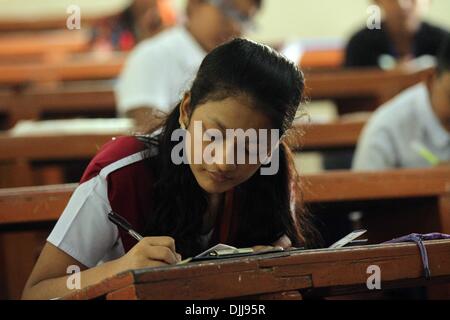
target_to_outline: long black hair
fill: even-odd
[[[250,97],[260,111],[268,115],[272,121],[273,127],[280,130],[280,134],[284,135],[291,126],[297,111],[303,99],[304,81],[303,75],[294,64],[271,48],[248,40],[236,39],[218,47],[208,54],[202,63],[190,90],[191,101],[190,106],[191,115],[198,105],[207,101],[219,101],[229,97],[243,95]],[[239,219],[236,241],[232,245],[243,247],[258,245],[269,245],[286,234],[295,246],[305,245],[311,247],[314,232],[306,217],[306,213],[302,204],[300,183],[289,148],[282,142],[279,148],[279,170],[275,175],[269,176],[262,175],[258,172],[247,181],[235,188],[235,196],[239,205],[238,211]],[[201,234],[202,218],[206,211],[208,203],[208,195],[198,184],[188,164],[175,165],[170,158],[172,150],[178,142],[171,141],[172,132],[179,128],[180,102],[165,120],[158,135],[154,136],[153,142],[159,149],[158,155],[149,160],[156,177],[152,202],[154,206],[147,222],[145,234],[149,236],[167,235],[175,239],[177,250],[184,256],[192,256],[201,250],[199,239]],[[294,215],[291,209],[293,199],[296,203]]]

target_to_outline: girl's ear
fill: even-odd
[[[186,92],[183,98],[179,108],[180,108],[180,115],[179,119],[180,127],[183,127],[188,128],[189,126],[191,111],[190,105],[191,103],[191,97],[190,92]]]

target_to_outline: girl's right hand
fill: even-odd
[[[138,243],[126,254],[115,262],[115,271],[118,273],[129,270],[163,266],[175,264],[181,261],[181,255],[176,252],[174,239],[170,237],[148,237],[143,239]]]

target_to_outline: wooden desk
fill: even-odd
[[[43,64],[39,63],[30,63],[6,65],[0,65],[0,85],[7,86],[15,86],[33,83],[53,81],[99,80],[102,79],[113,79],[117,77],[121,70],[126,58],[126,54],[122,53],[115,53],[110,55],[98,57],[89,53],[70,57],[61,61],[51,62]]]
[[[116,116],[115,101],[115,96],[112,87],[113,84],[109,81],[83,81],[70,84],[44,88],[31,88],[21,93],[11,93],[0,96],[0,112],[5,115],[5,129],[11,129],[19,120],[41,120],[51,118],[76,118],[83,117],[88,118],[97,117],[102,117],[111,118]]]
[[[88,50],[89,46],[89,37],[87,33],[82,31],[62,31],[31,32],[12,33],[0,35],[0,65],[16,61],[22,61],[18,58],[26,59],[25,58],[45,61],[46,57],[70,53],[82,52]]]
[[[417,83],[430,81],[434,73],[434,69],[428,69],[414,72],[398,71],[383,71],[372,69],[344,69],[335,71],[306,73],[306,95],[312,100],[322,100],[331,99],[336,101],[340,115],[341,114],[358,111],[372,111],[385,102],[389,100],[407,88]]]
[[[86,162],[93,158],[100,147],[117,134],[112,132],[97,134],[77,134],[12,136],[8,134],[0,135],[0,172],[3,172],[3,180],[0,184],[1,187],[12,187],[29,186],[41,184],[54,184],[70,182],[63,179],[64,162],[75,160]],[[305,132],[301,135],[296,135],[289,139],[289,143],[294,150],[308,151],[315,150],[334,149],[355,146],[364,124],[363,122],[355,123],[312,124],[299,129]],[[39,182],[40,178],[33,178],[35,170],[32,163],[37,161],[58,162],[61,172],[57,173],[58,169],[53,166],[51,180]],[[46,113],[56,109],[61,112],[59,108],[60,104],[55,101],[41,100],[46,104]],[[66,104],[66,112],[75,110],[76,104],[72,105],[69,100]],[[97,104],[98,111],[102,110],[103,104]],[[39,105],[40,99],[36,96],[35,102]],[[79,177],[84,169],[80,167]],[[91,102],[95,106],[95,96]],[[61,102],[65,101],[62,94]],[[123,131],[124,135],[129,133]],[[71,95],[70,91],[67,95]]]
[[[345,51],[341,49],[337,49],[331,50],[320,50],[306,51],[302,56],[299,63],[300,67],[304,70],[308,70],[312,69],[316,70],[325,69],[334,69],[341,68],[343,64],[345,56]]]
[[[337,121],[329,123],[317,123],[297,125],[298,130],[300,130],[300,134],[296,134],[291,140],[288,136],[288,143],[293,150],[298,151],[315,151],[345,148],[354,148],[358,141],[360,135],[366,123],[365,121],[361,121]]]
[[[0,135],[0,171],[2,178],[0,182],[0,187],[9,187],[30,186],[42,184],[50,184],[67,182],[64,174],[65,164],[75,161],[80,163],[75,181],[79,179],[85,167],[91,158],[96,154],[100,147],[110,140],[115,135],[111,134],[89,134],[81,136],[75,134],[58,136],[57,135],[16,137],[7,135]],[[36,169],[33,163],[39,161],[46,162],[47,165]]]
[[[259,298],[264,299],[275,296],[282,297],[281,293],[299,291],[297,298],[308,298],[312,296],[324,296],[343,295],[358,292],[369,292],[366,283],[369,276],[367,270],[369,266],[376,265],[381,268],[381,289],[400,288],[450,282],[450,241],[435,241],[426,243],[432,276],[428,281],[423,278],[423,268],[418,247],[414,244],[368,246],[349,249],[308,251],[291,255],[281,254],[211,263],[196,263],[189,265],[153,269],[129,271],[67,296],[66,299],[99,299],[118,300],[127,299],[136,300],[171,299],[175,300],[188,299],[200,299]]]
[[[359,173],[345,172],[327,173],[304,177],[304,201],[314,216],[325,215],[333,216],[342,212],[343,208],[348,211],[363,210],[365,214],[361,226],[369,229],[368,236],[371,243],[379,243],[396,237],[414,232],[432,232],[439,231],[450,233],[450,169],[427,169],[425,170],[398,170],[376,173]],[[34,262],[33,258],[19,263],[24,266],[21,272],[16,269],[21,257],[37,255],[50,229],[52,224],[59,218],[77,184],[5,189],[0,189],[0,229],[7,229],[9,233],[0,235],[0,242],[9,267],[5,267],[6,273],[16,273],[15,280],[11,279],[10,288],[15,289],[11,296],[17,296],[30,272]],[[19,229],[33,230],[33,226],[38,232],[17,233],[12,231]],[[18,243],[25,254],[16,256]]]
[[[437,168],[435,169],[411,169],[376,172],[329,172],[304,177],[304,195],[305,201],[313,215],[320,220],[326,221],[330,225],[334,224],[331,220],[339,223],[348,218],[349,214],[356,212],[359,217],[353,224],[353,228],[364,228],[368,229],[367,237],[371,243],[378,243],[389,240],[398,236],[415,232],[422,233],[434,232],[438,231],[450,234],[450,168]],[[325,233],[332,227],[327,227],[321,232]],[[330,242],[334,240],[332,230]]]
[[[366,70],[350,70],[326,71],[306,73],[306,95],[311,100],[336,100],[340,114],[358,111],[371,111],[407,88],[422,81],[429,81],[434,72],[432,69],[415,72],[401,72],[395,71],[387,72],[371,69]],[[0,84],[14,86],[45,81],[66,81],[112,79],[117,77],[125,60],[125,55],[119,55],[97,60],[87,55],[77,60],[65,60],[59,63],[41,64],[29,64],[0,66]],[[102,88],[103,96],[96,99],[104,105],[111,100],[114,94],[112,83],[97,83],[91,91],[95,92],[98,87]],[[51,100],[60,94],[59,90],[64,91],[64,85],[50,90],[35,89],[30,94],[39,94]],[[83,100],[82,95],[91,95],[89,88],[92,84],[87,87],[74,85],[71,89],[74,93],[78,90],[78,99]],[[30,100],[24,100],[23,104],[27,104]],[[110,106],[113,112],[115,106]],[[83,108],[83,103],[78,106]]]
[[[378,172],[329,172],[313,175],[303,176],[304,194],[304,201],[306,205],[323,205],[341,202],[353,203],[357,202],[388,201],[397,201],[419,199],[433,199],[434,205],[429,207],[427,213],[429,218],[433,215],[437,216],[441,226],[440,231],[450,233],[450,169],[444,168],[434,169],[409,169]],[[35,222],[56,221],[59,217],[77,184],[0,189],[0,224],[21,223],[27,223],[30,212],[29,208],[49,208],[45,212],[35,209],[31,210],[35,216],[31,220]],[[427,232],[437,231],[430,228]],[[415,211],[411,210],[410,218]],[[416,208],[420,211],[424,208]]]

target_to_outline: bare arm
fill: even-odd
[[[182,257],[176,253],[174,239],[167,237],[152,237],[143,239],[124,256],[116,260],[111,261],[89,269],[78,261],[50,243],[46,244],[26,284],[22,295],[22,299],[49,299],[61,297],[66,295],[74,290],[67,287],[67,280],[70,275],[67,272],[68,267],[74,265],[80,268],[80,289],[93,285],[119,273],[127,270],[161,266],[178,263]]]

